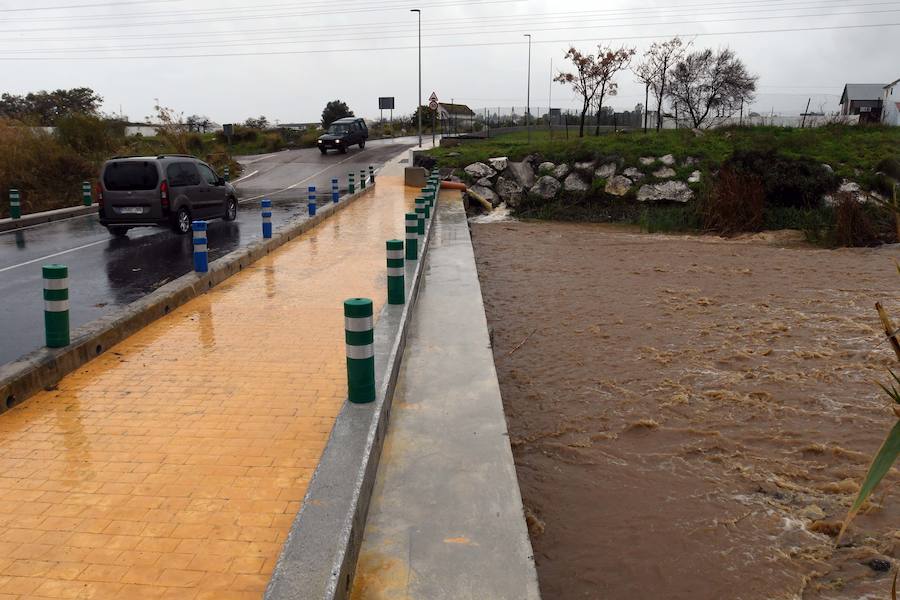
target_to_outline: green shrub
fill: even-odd
[[[759,178],[763,184],[766,201],[769,205],[808,208],[819,206],[823,196],[837,190],[840,184],[840,178],[812,159],[786,157],[772,150],[738,150],[723,164],[723,169],[729,169],[740,175]]]
[[[93,157],[100,155],[107,155],[120,147],[124,142],[124,126],[121,122],[104,120],[95,116],[83,114],[71,114],[58,120],[56,125],[57,129],[57,135],[61,143],[72,148],[79,153]]]
[[[883,173],[895,180],[900,181],[900,158],[892,156],[881,160],[874,169]]]

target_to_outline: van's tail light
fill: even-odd
[[[160,196],[161,206],[163,210],[169,210],[170,205],[169,202],[169,190],[167,181],[162,181],[160,188]]]
[[[96,186],[96,200],[100,208],[102,209],[104,204],[102,185],[98,182]]]

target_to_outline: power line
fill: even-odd
[[[86,8],[105,7],[129,5],[149,4],[179,2],[183,0],[123,0],[125,1],[108,2],[72,5],[64,5],[44,7],[10,8],[0,9],[0,13],[17,12],[31,12],[49,10],[65,10],[75,8]]]
[[[394,40],[417,37],[415,33],[407,35],[380,35],[361,37],[340,37],[329,36],[325,38],[292,38],[263,41],[242,41],[175,45],[171,44],[134,46],[129,48],[100,46],[68,48],[0,50],[9,54],[59,53],[104,51],[111,52],[130,52],[146,50],[194,49],[229,47],[254,47],[311,43],[326,41],[337,43],[376,40]],[[584,25],[549,28],[531,28],[537,32],[563,31],[615,27],[641,27],[665,25],[696,24],[803,18],[829,17],[833,16],[875,14],[900,12],[900,8],[884,10],[834,13],[733,18],[696,21],[675,21],[652,23],[628,23],[609,25]],[[518,30],[500,30],[489,26],[482,30],[433,34],[424,37],[437,37],[483,35],[487,30],[495,34],[518,33]]]
[[[297,12],[263,15],[251,15],[158,22],[131,22],[119,24],[103,24],[82,26],[81,29],[96,29],[142,27],[178,25],[204,23],[253,20],[264,19],[278,19],[290,17],[347,14],[383,11],[385,7],[368,4],[364,7],[344,10],[329,10],[317,12]],[[408,0],[407,4],[400,8],[406,8],[413,6],[424,8],[452,8],[462,6],[504,4],[523,2],[528,0],[471,0],[444,2],[418,3]],[[71,31],[71,26],[59,26],[61,27],[10,29],[0,30],[0,33],[34,32],[49,31]]]
[[[205,54],[148,55],[128,56],[96,56],[74,57],[67,56],[47,57],[18,57],[0,56],[1,61],[39,61],[50,60],[55,61],[68,60],[153,60],[179,58],[219,58],[249,56],[285,56],[310,54],[412,50],[419,46],[405,46],[304,50],[241,52]],[[886,23],[834,26],[748,30],[737,31],[682,33],[678,34],[607,37],[605,41],[646,39],[666,39],[677,36],[686,37],[704,37],[761,34],[865,29],[900,26],[900,22]],[[491,42],[424,45],[422,49],[434,49],[480,47],[522,46],[524,42]],[[570,39],[534,40],[533,44],[550,44],[584,42],[596,42],[595,38]]]
[[[810,0],[799,0],[784,2],[776,0],[755,0],[752,4],[760,7],[747,10],[710,12],[704,11],[704,16],[715,14],[743,14],[764,11],[773,11],[819,9],[823,3],[840,2],[835,8],[851,8],[873,6],[897,6],[898,0],[875,2],[850,3],[839,0],[824,0],[810,4]],[[488,26],[493,27],[501,24],[530,23],[539,18],[542,23],[567,22],[576,19],[582,20],[588,17],[605,15],[608,11],[583,11],[562,15],[558,12],[552,13],[536,13],[502,17],[491,17]],[[296,33],[318,31],[328,32],[329,36],[334,32],[334,25],[327,26],[248,29],[241,29],[240,33],[249,34]],[[341,32],[356,30],[368,31],[375,28],[382,32],[408,28],[394,20],[385,22],[368,22],[357,25],[349,24],[341,24]],[[484,17],[443,18],[432,27],[441,31],[471,27],[463,24],[474,22],[481,24],[486,22]],[[166,38],[181,37],[210,37],[228,35],[234,35],[235,31],[231,30],[219,31],[166,32]],[[16,36],[15,42],[32,41],[48,42],[58,40],[67,42],[86,39],[94,41],[97,34],[90,34],[86,36],[73,36],[69,35],[64,38],[35,37],[27,38]],[[125,35],[104,35],[103,40],[148,38],[158,39],[159,34],[127,34]],[[741,8],[747,1],[728,4],[716,4],[719,9]],[[694,13],[671,13],[657,16],[673,17],[692,16]],[[782,8],[762,6],[773,2]],[[5,30],[0,32],[17,33],[24,30]],[[637,9],[628,12],[629,16],[633,12],[647,9]],[[424,30],[432,29],[426,24]],[[698,6],[709,5],[688,5],[685,7]]]

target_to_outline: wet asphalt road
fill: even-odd
[[[71,318],[72,329],[108,314],[192,270],[191,235],[179,236],[165,228],[142,228],[130,230],[127,238],[114,238],[99,223],[95,214],[0,234],[0,364],[9,362],[44,345],[41,265],[52,262],[69,266]],[[265,195],[273,200],[273,224],[275,229],[289,220],[306,218],[307,186],[315,185],[319,191],[319,205],[330,201],[331,177],[339,178],[342,193],[346,192],[347,174],[373,165],[377,168],[415,143],[410,137],[396,140],[368,142],[365,150],[353,149],[346,155],[330,153],[323,157],[317,149],[292,150],[244,160],[244,173],[235,183],[241,204],[236,222],[211,221],[208,231],[210,262],[261,237],[260,198]]]

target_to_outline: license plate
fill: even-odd
[[[119,209],[119,214],[143,214],[143,207],[124,207]]]

